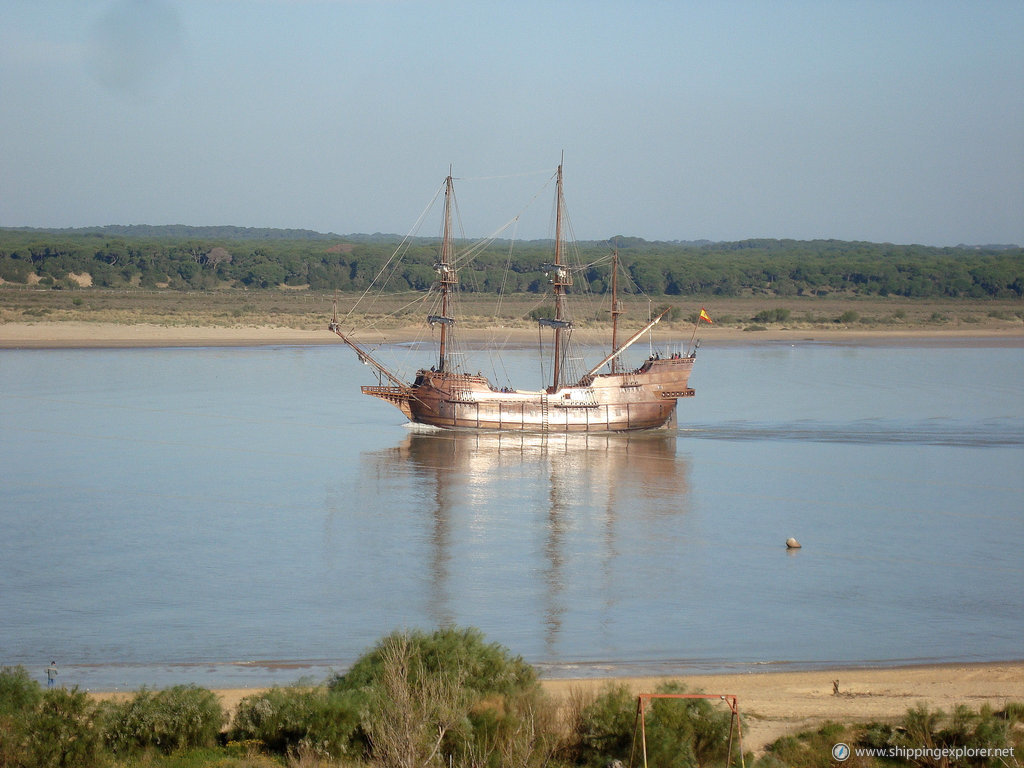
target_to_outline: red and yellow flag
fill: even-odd
[[[705,321],[710,324],[714,324],[712,320],[704,308],[701,308],[699,316],[699,319]]]

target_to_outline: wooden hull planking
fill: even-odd
[[[503,391],[494,389],[486,377],[421,370],[412,386],[384,386],[362,387],[364,393],[384,400],[399,408],[409,421],[445,429],[544,432],[615,432],[658,429],[673,422],[678,398],[694,396],[688,384],[694,356],[649,360],[639,369],[631,372],[593,375],[576,385],[563,387],[555,391]]]

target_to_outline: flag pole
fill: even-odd
[[[691,353],[692,355],[693,345],[697,329],[702,319],[709,323],[709,324],[713,322],[707,313],[704,307],[702,307],[695,322],[690,344]]]

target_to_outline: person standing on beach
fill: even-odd
[[[55,660],[52,660],[50,666],[46,669],[47,679],[47,687],[51,688],[55,686],[56,678],[58,674],[58,671]]]

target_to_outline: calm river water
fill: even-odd
[[[1023,349],[852,346],[806,343],[704,348],[691,379],[698,397],[680,403],[679,431],[635,436],[537,437],[416,433],[390,405],[358,394],[374,377],[343,346],[0,352],[0,665],[23,664],[37,675],[55,658],[64,684],[101,688],[194,682],[212,687],[286,683],[343,669],[383,635],[397,628],[472,625],[553,676],[751,669],[763,665],[819,666],[1020,659],[1024,629],[1024,357]],[[515,364],[537,370],[528,351],[519,351]],[[804,544],[800,551],[785,550],[790,535]]]

